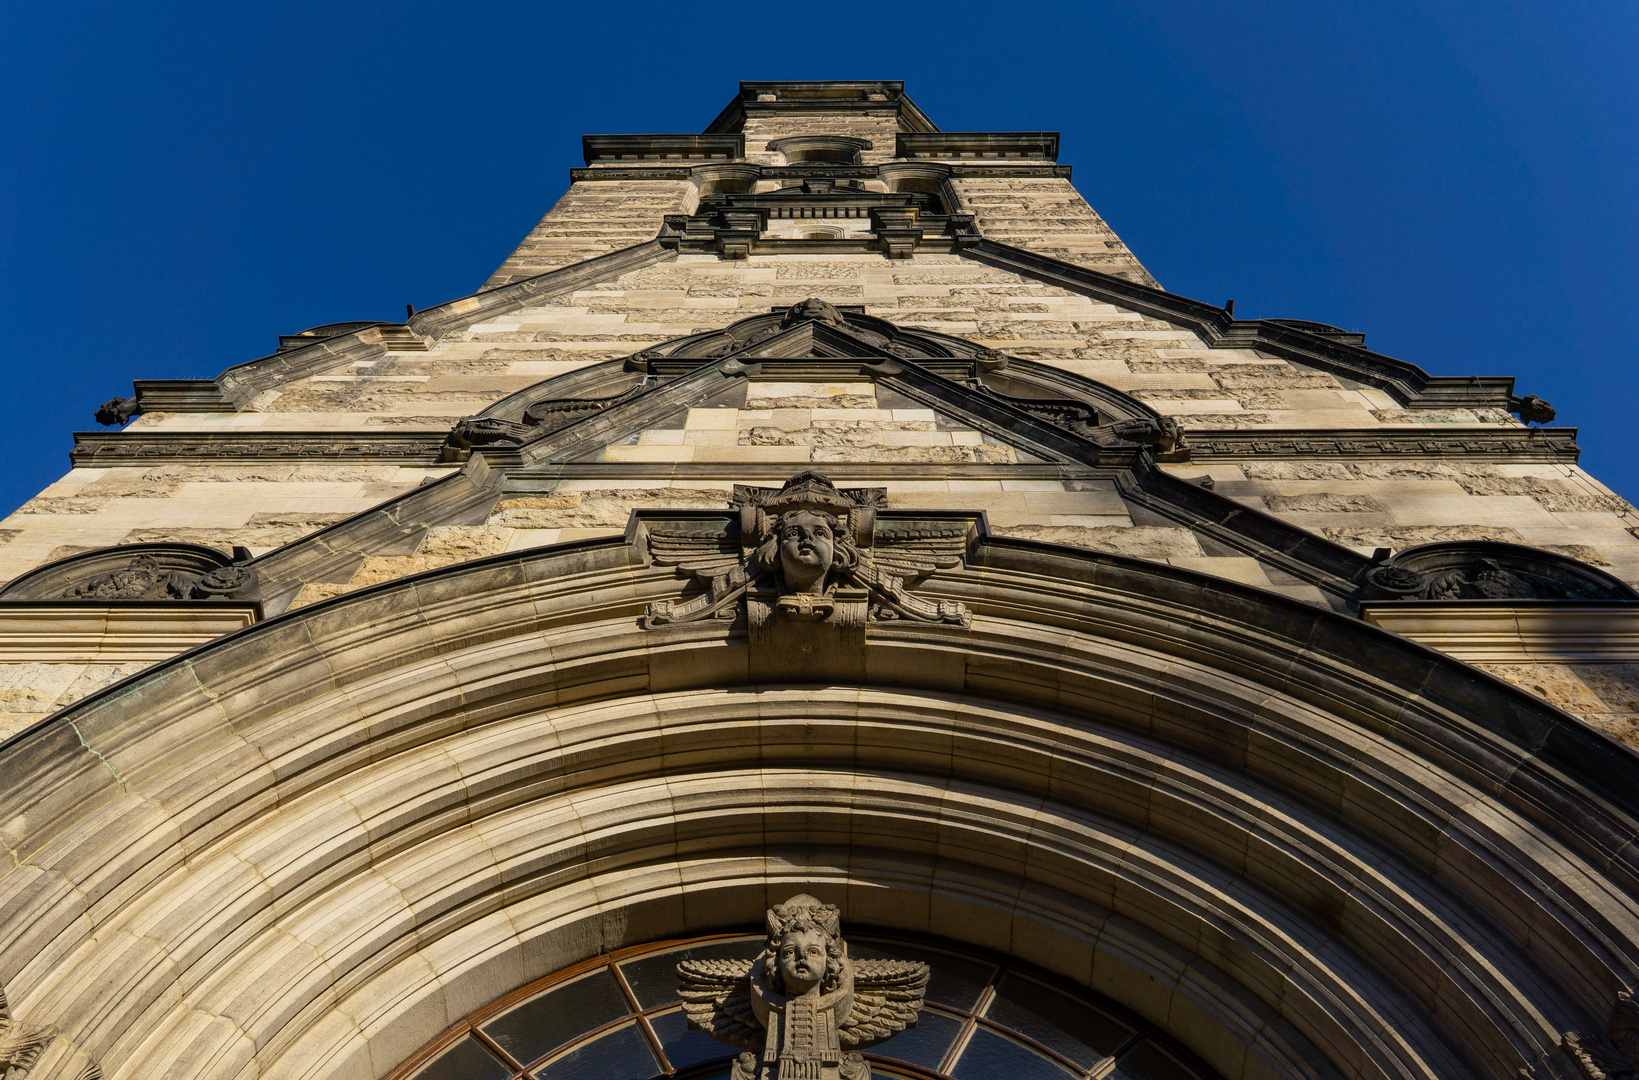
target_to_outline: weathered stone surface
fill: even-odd
[[[1263,500],[1270,510],[1277,513],[1374,513],[1383,511],[1383,506],[1370,496],[1319,493],[1295,495],[1268,495]]]
[[[1611,562],[1603,555],[1599,549],[1587,544],[1550,544],[1541,546],[1546,550],[1553,551],[1595,566],[1611,566]]]
[[[841,280],[854,281],[861,277],[862,268],[854,263],[821,263],[802,262],[798,263],[781,263],[775,267],[775,280],[825,281],[830,280]]]
[[[88,664],[63,694],[53,703],[54,707],[62,707],[76,702],[106,686],[135,674],[151,665],[139,661],[113,664]]]
[[[1400,548],[1445,541],[1495,541],[1511,543],[1522,543],[1523,539],[1517,531],[1509,527],[1464,525],[1418,526],[1385,526],[1327,527],[1320,530],[1327,538],[1349,546],[1374,548],[1381,546]]]
[[[999,534],[1074,546],[1155,560],[1202,557],[1204,553],[1194,533],[1184,528],[1159,527],[1010,525],[996,529]]]
[[[512,530],[490,526],[443,526],[431,528],[417,550],[417,554],[424,556],[470,559],[506,551]]]
[[[451,565],[463,559],[454,555],[417,555],[409,556],[384,556],[367,558],[347,584],[354,589],[394,580],[414,574]]]
[[[858,448],[836,447],[816,447],[808,460],[817,463],[877,462],[887,460],[910,463],[1010,463],[1016,459],[1012,447],[992,445],[911,446],[871,446]]]
[[[293,512],[268,512],[252,514],[246,526],[260,528],[316,530],[347,519],[353,515],[343,512],[297,511]]]
[[[1597,729],[1639,750],[1639,664],[1496,664],[1480,663],[1480,667],[1579,717]]]
[[[177,527],[133,529],[120,538],[120,543],[143,543],[165,541],[193,543],[228,550],[235,546],[246,546],[255,551],[264,551],[287,544],[313,531],[313,527],[297,526],[246,526],[242,527],[214,529]]]
[[[1458,479],[1465,490],[1474,495],[1527,495],[1550,511],[1629,513],[1633,511],[1632,505],[1619,498],[1586,489],[1579,490],[1564,481],[1530,476],[1509,477],[1499,476],[1477,476]]]
[[[92,514],[108,506],[108,499],[86,496],[66,496],[64,497],[36,497],[23,504],[15,513],[20,516],[35,515],[69,515]]]
[[[529,529],[556,528],[603,528],[613,530],[624,528],[633,509],[644,507],[722,509],[727,503],[727,493],[721,490],[674,488],[618,488],[567,492],[560,496],[512,498],[498,502],[488,521],[492,525]]]

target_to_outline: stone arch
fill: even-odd
[[[1575,1075],[1554,1044],[1564,1027],[1596,1028],[1639,964],[1633,755],[1550,707],[1458,663],[1341,615],[1169,567],[1026,542],[988,539],[935,589],[973,608],[972,627],[872,624],[865,679],[845,686],[759,685],[750,678],[744,636],[720,620],[643,631],[636,616],[678,586],[620,539],[495,557],[335,598],[226,637],[68,708],[0,749],[0,835],[13,868],[0,879],[0,977],[18,1014],[99,1059],[106,1077],[377,1077],[470,1008],[536,976],[618,945],[741,924],[794,885],[846,903],[850,919],[952,936],[1022,957],[1111,996],[1166,1030],[1227,1077],[1430,1076]]]

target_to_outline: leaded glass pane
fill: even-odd
[[[638,958],[622,963],[620,967],[641,1007],[647,1009],[678,1000],[677,962],[686,959],[748,959],[756,954],[762,945],[760,939],[736,939],[702,944],[683,949]]]
[[[963,1010],[971,1010],[996,970],[995,966],[969,957],[960,957],[941,951],[873,940],[859,942],[849,941],[850,955],[856,958],[888,958],[923,961],[931,967],[931,976],[926,997],[928,1001],[944,1004]]]
[[[999,1025],[1018,1032],[1064,1055],[1085,1069],[1114,1052],[1131,1035],[1131,1030],[1098,1011],[1036,981],[1009,973],[999,982],[996,995],[986,1013],[987,1018]]]
[[[628,1004],[613,976],[605,968],[549,990],[521,1004],[481,1027],[485,1034],[522,1063],[533,1061],[585,1033],[628,1014]]]
[[[511,1071],[478,1042],[469,1036],[463,1039],[430,1063],[415,1075],[415,1080],[504,1080],[511,1075]]]
[[[1059,1080],[1076,1074],[1030,1048],[989,1031],[979,1029],[961,1054],[953,1073],[957,1080],[994,1080],[999,1077],[1008,1080]]]
[[[1132,1052],[1123,1057],[1112,1076],[1116,1080],[1195,1080],[1193,1074],[1152,1044],[1145,1042]]]
[[[701,1032],[688,1030],[686,1017],[681,1010],[652,1016],[651,1023],[672,1066],[677,1069],[739,1052]]]
[[[603,1035],[558,1058],[534,1072],[538,1080],[647,1080],[659,1072],[659,1068],[643,1036],[633,1023]]]
[[[871,1048],[871,1052],[933,1069],[939,1065],[960,1031],[962,1022],[947,1015],[925,1009],[921,1014],[916,1027],[902,1032]]]

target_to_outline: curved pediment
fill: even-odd
[[[244,565],[252,559],[249,550],[237,547],[232,556],[202,545],[178,542],[151,542],[104,547],[77,553],[44,565],[11,581],[0,592],[0,601],[91,600],[257,599],[257,573]]]
[[[880,318],[814,298],[735,322],[722,330],[691,336],[645,352],[672,358],[725,358],[757,347],[754,355],[783,358],[840,356],[924,358],[988,358],[996,355],[994,350],[947,335],[904,328]]]
[[[1379,600],[1446,601],[1637,601],[1639,593],[1615,576],[1565,555],[1528,546],[1499,542],[1464,541],[1427,544],[1403,550],[1381,564],[1367,576],[1368,598]]]

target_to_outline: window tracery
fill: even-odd
[[[438,1037],[387,1078],[391,1080],[717,1080],[728,1077],[734,1049],[688,1027],[677,993],[677,961],[737,957],[761,942],[756,935],[736,934],[646,945],[595,958],[523,987],[480,1009]],[[919,1024],[868,1051],[873,1074],[910,1080],[1217,1080],[1182,1051],[1119,1007],[1014,961],[953,943],[859,934],[850,936],[850,953],[862,959],[920,960],[933,969]]]

